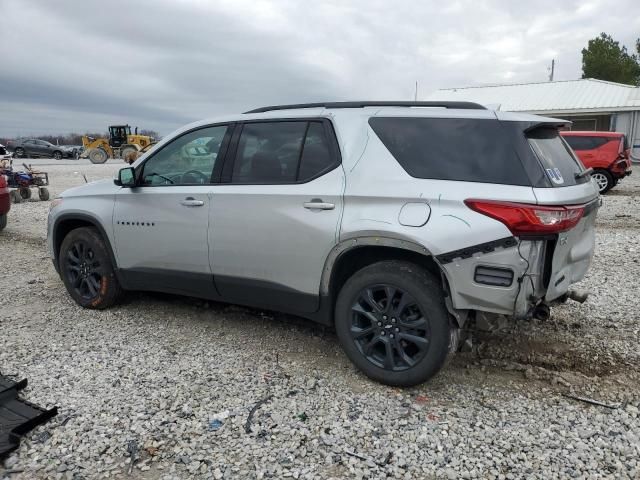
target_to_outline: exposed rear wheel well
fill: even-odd
[[[392,260],[397,260],[410,262],[420,266],[435,275],[439,282],[441,277],[439,268],[431,256],[405,249],[386,246],[360,246],[347,251],[338,257],[332,271],[329,287],[329,293],[331,298],[335,301],[340,290],[349,277],[359,270],[367,266],[381,261]]]

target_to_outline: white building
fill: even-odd
[[[505,111],[526,112],[565,119],[573,121],[572,130],[595,130],[614,131],[625,133],[632,148],[633,161],[640,161],[640,88],[622,84],[592,79],[518,84],[505,84],[471,87],[440,89],[425,100],[448,100],[471,101]]]

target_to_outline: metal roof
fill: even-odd
[[[580,79],[578,80],[516,84],[506,84],[443,89],[437,91],[430,95],[426,100],[451,101],[471,101],[497,108],[507,111],[517,111],[549,114],[606,112],[632,110],[640,110],[640,88],[622,84],[594,79]]]

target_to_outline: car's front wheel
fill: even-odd
[[[424,382],[434,376],[444,365],[449,351],[450,335],[449,315],[444,302],[444,293],[438,281],[429,272],[412,263],[397,261],[383,261],[363,268],[349,278],[339,293],[335,310],[335,324],[338,337],[345,352],[352,362],[369,377],[384,384],[399,386],[411,386]]]
[[[62,159],[63,156],[61,152],[59,151],[55,151],[53,154],[53,158],[56,160],[58,160]]]
[[[59,267],[64,284],[71,297],[82,307],[94,309],[103,309],[111,306],[118,302],[122,294],[122,290],[115,274],[114,267],[104,241],[98,231],[91,227],[83,227],[71,231],[63,240],[58,257]]]
[[[604,194],[608,192],[615,184],[613,176],[607,170],[601,169],[596,169],[592,174],[592,178],[596,180],[600,194]]]
[[[20,148],[16,148],[14,152],[14,156],[17,158],[20,158],[26,155],[24,149],[19,147]]]

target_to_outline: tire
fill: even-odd
[[[94,148],[89,152],[88,156],[91,162],[95,164],[102,164],[106,162],[108,158],[108,155],[106,151],[100,148]]]
[[[23,148],[16,148],[14,152],[14,156],[17,158],[22,158],[25,154],[25,152]]]
[[[39,199],[42,201],[47,201],[50,199],[50,195],[49,190],[45,187],[41,187],[38,189]]]
[[[31,197],[31,189],[27,187],[20,187],[19,190],[19,194],[21,198],[25,200],[29,200]]]
[[[596,180],[600,194],[603,195],[609,191],[614,185],[614,181],[613,177],[607,170],[601,169],[596,169],[592,174],[592,178]]]
[[[13,203],[18,204],[22,202],[22,197],[18,191],[19,190],[13,190],[10,192],[10,196]]]
[[[53,154],[53,158],[56,160],[61,160],[63,156],[61,152],[59,151],[55,151]]]
[[[130,154],[139,152],[133,147],[129,146],[121,149],[121,157],[125,162],[130,163],[128,157]]]
[[[71,231],[64,239],[59,252],[58,261],[60,274],[67,290],[76,303],[84,308],[95,309],[104,309],[118,303],[122,295],[122,289],[117,279],[108,249],[103,239],[96,229],[92,227],[83,227]]]
[[[7,214],[0,214],[0,231],[4,230],[6,228],[7,224]]]
[[[421,267],[411,263],[399,261],[384,261],[363,268],[347,280],[339,293],[335,308],[335,327],[341,345],[349,359],[366,375],[372,379],[388,385],[407,387],[422,383],[433,377],[444,365],[448,356],[451,337],[449,315],[444,302],[444,293],[438,280]],[[391,302],[386,301],[391,296]]]

